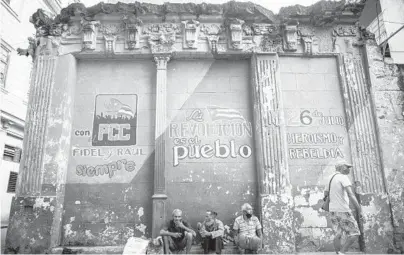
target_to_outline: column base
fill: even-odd
[[[51,230],[56,203],[56,197],[46,197],[43,196],[39,197],[13,197],[10,214],[10,220],[6,240],[5,253],[28,253],[32,254],[37,253],[47,253],[50,246],[51,234]]]
[[[152,237],[155,238],[160,234],[160,231],[166,222],[166,204],[167,196],[164,194],[154,194],[152,197],[153,201],[152,226]]]
[[[285,194],[280,195],[261,195],[261,210],[263,230],[263,249],[262,253],[270,253],[274,254],[283,253],[295,253],[296,250],[295,245],[295,237],[293,225],[293,198]]]

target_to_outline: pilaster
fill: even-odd
[[[251,62],[253,78],[254,123],[255,125],[254,133],[256,148],[256,157],[259,187],[261,211],[261,216],[264,232],[264,253],[291,253],[295,251],[295,240],[293,226],[293,210],[292,212],[293,201],[290,194],[289,173],[287,159],[286,155],[285,126],[284,116],[282,108],[282,98],[280,88],[279,65],[279,59],[276,53],[269,55],[254,55]]]
[[[166,220],[166,201],[167,197],[165,193],[166,192],[165,181],[165,149],[166,141],[165,132],[167,124],[167,64],[172,55],[165,53],[160,54],[155,54],[153,58],[156,64],[156,114],[155,137],[155,157],[154,180],[153,210],[152,236],[155,237],[159,235],[159,232]]]
[[[365,253],[387,253],[388,249],[392,247],[392,230],[390,205],[386,190],[384,172],[382,165],[373,106],[373,100],[367,72],[364,68],[364,61],[361,48],[361,44],[356,43],[357,30],[349,27],[336,29],[334,41],[336,49],[343,49],[340,59],[340,65],[343,97],[346,113],[348,134],[350,139],[352,156],[354,184],[359,202],[362,208],[363,215],[363,220],[359,220],[359,225],[363,234],[360,241]],[[374,232],[375,228],[379,229],[379,233]]]
[[[58,57],[58,44],[54,44],[56,38],[40,37],[38,46],[35,50],[33,72],[30,89],[29,106],[27,113],[23,154],[20,167],[16,196],[13,200],[10,215],[10,221],[6,244],[6,252],[33,253],[43,253],[58,245],[61,232],[61,219],[63,211],[63,201],[67,166],[70,148],[70,142],[73,98],[72,93],[75,85],[76,61],[72,55]],[[33,245],[32,240],[36,240]]]

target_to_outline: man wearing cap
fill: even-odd
[[[262,227],[260,222],[258,218],[253,215],[253,209],[251,205],[246,203],[241,206],[242,215],[236,218],[233,226],[234,234],[234,238],[237,246],[242,254],[245,253],[247,254],[250,253],[256,254],[261,247],[262,243],[261,239],[262,235]]]
[[[336,173],[331,176],[326,186],[325,194],[330,196],[329,214],[332,226],[335,233],[335,236],[333,244],[336,252],[343,255],[354,242],[360,234],[359,228],[349,206],[349,201],[351,201],[357,210],[361,218],[362,213],[361,208],[353,192],[351,181],[349,180],[348,175],[353,165],[343,162],[336,165]],[[347,238],[343,246],[341,243],[341,238],[344,231],[347,237]],[[328,190],[330,186],[330,191]]]

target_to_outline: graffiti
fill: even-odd
[[[297,112],[292,110],[288,112],[288,120],[287,125],[290,126],[302,126],[300,125],[308,126],[312,125],[329,126],[345,126],[345,120],[344,116],[336,115],[335,116],[331,115],[326,115],[322,112],[317,110],[311,111],[306,109],[301,111],[300,112],[300,113]]]
[[[203,121],[203,114],[201,110],[200,109],[196,109],[194,110],[193,110],[191,114],[185,119],[188,121],[193,120],[199,122]]]
[[[346,138],[345,121],[344,116],[334,115],[326,115],[322,112],[324,111],[303,109],[298,111],[288,111],[288,126],[299,127],[302,132],[287,133],[288,154],[290,159],[294,160],[305,159],[316,159],[314,160],[331,159],[344,158],[347,151],[343,151],[340,147],[330,147],[333,146],[344,146],[345,136]],[[315,128],[322,128],[319,130],[324,130],[326,127],[326,132],[304,132],[306,128],[311,131]],[[336,127],[339,126],[345,128],[342,130]],[[333,131],[335,132],[329,132],[328,130]]]
[[[247,145],[243,145],[236,149],[235,141],[231,140],[228,145],[220,143],[220,140],[216,140],[214,143],[214,146],[207,144],[203,145],[175,146],[173,147],[174,161],[174,166],[179,165],[179,161],[187,158],[191,159],[210,158],[214,157],[217,158],[222,158],[222,159],[230,157],[233,158],[237,158],[239,155],[243,158],[249,158],[252,153],[251,147]]]
[[[91,132],[88,130],[74,130],[74,135],[80,137],[87,137],[91,136]]]
[[[338,136],[337,134],[333,133],[289,133],[291,134],[287,134],[287,143],[290,144],[334,144],[343,145],[344,141],[344,137],[342,136]]]
[[[332,148],[328,149],[324,148],[289,148],[289,158],[292,159],[318,159],[339,158],[344,158],[344,156],[340,148],[336,147],[337,148]]]
[[[196,136],[203,137],[221,136],[228,137],[246,137],[244,136],[252,137],[252,127],[251,122],[241,122],[219,123],[190,123],[185,122],[181,123],[170,123],[169,136],[170,138],[179,137],[192,137]]]
[[[186,118],[186,122],[171,123],[169,127],[169,136],[173,142],[173,163],[174,167],[179,165],[181,160],[189,159],[214,158],[222,159],[229,158],[248,158],[252,155],[252,150],[250,146],[245,144],[238,146],[235,138],[252,137],[252,126],[251,122],[247,122],[238,110],[214,106],[209,106],[206,108],[207,114],[204,114],[201,109],[193,109]],[[212,144],[203,144],[203,138],[213,138],[223,137],[224,138],[234,138],[227,143],[222,142],[218,139]],[[204,116],[209,116],[208,120],[204,120]]]
[[[136,145],[137,108],[137,95],[121,95],[117,94],[115,95],[97,95],[96,99],[94,119],[92,141],[92,146],[111,146]]]
[[[121,159],[123,160],[119,160],[106,164],[94,166],[80,165],[79,164],[76,168],[76,174],[79,176],[85,176],[92,177],[97,176],[108,175],[110,179],[114,176],[115,172],[119,170],[124,169],[129,172],[135,171],[136,167],[136,166],[135,162],[131,161],[127,161],[126,159]]]
[[[73,148],[72,151],[72,156],[75,157],[96,157],[103,158],[105,161],[113,156],[141,156],[146,155],[146,154],[143,148],[93,148],[89,147],[91,148]]]

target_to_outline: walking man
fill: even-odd
[[[326,187],[325,194],[330,196],[329,213],[332,226],[335,233],[334,244],[335,251],[339,254],[343,255],[354,242],[360,234],[358,224],[353,216],[353,215],[349,206],[349,201],[351,201],[357,210],[361,218],[362,213],[361,208],[354,194],[351,183],[348,176],[353,165],[344,162],[336,165],[336,172],[330,179]],[[343,246],[341,243],[341,236],[345,232],[347,238]],[[329,186],[331,190],[328,190]]]
[[[191,249],[193,239],[196,235],[195,231],[190,228],[189,224],[182,219],[182,211],[179,209],[175,209],[172,214],[173,219],[169,221],[165,227],[159,232],[163,237],[164,248],[167,253],[178,252],[183,251],[186,247],[186,254],[190,254],[189,253]]]
[[[251,205],[246,203],[241,206],[243,215],[236,218],[234,224],[233,228],[234,232],[234,238],[237,246],[242,254],[250,254],[248,253],[256,254],[258,250],[262,245],[262,239],[261,241],[262,233],[262,227],[260,222],[258,218],[253,215],[253,209]]]

